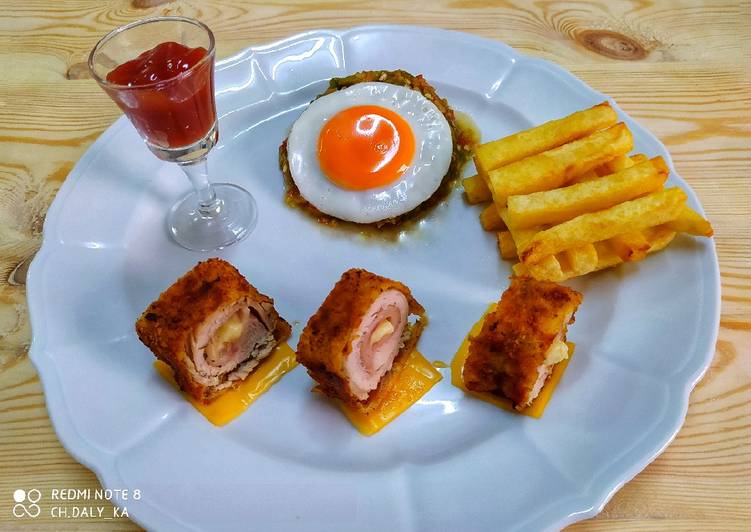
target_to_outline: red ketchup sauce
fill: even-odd
[[[178,148],[193,144],[206,135],[216,120],[213,80],[213,58],[201,63],[208,53],[203,47],[191,48],[175,42],[164,42],[117,67],[107,74],[107,82],[122,86],[105,89],[131,120],[135,126],[150,143],[166,148]],[[189,70],[200,62],[197,68]]]

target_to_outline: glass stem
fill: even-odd
[[[208,173],[207,157],[205,156],[187,163],[178,164],[182,169],[192,184],[197,194],[199,203],[198,210],[203,216],[208,217],[214,216],[218,213],[220,206],[220,200],[217,199],[212,186],[209,180]]]
[[[193,185],[198,197],[198,211],[203,216],[208,217],[212,217],[217,215],[221,206],[220,200],[216,199],[216,195],[209,179],[209,166],[205,156],[204,156],[188,163],[181,163],[180,167]]]

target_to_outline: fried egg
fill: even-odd
[[[404,214],[414,209],[429,198],[439,187],[450,166],[453,146],[451,129],[445,117],[435,105],[419,92],[402,86],[378,82],[367,82],[353,85],[314,100],[293,125],[287,145],[290,173],[302,196],[320,211],[337,218],[361,224],[373,223]]]

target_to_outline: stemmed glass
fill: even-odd
[[[249,192],[237,185],[226,183],[210,184],[206,157],[218,141],[218,132],[214,92],[215,41],[211,30],[200,21],[178,16],[165,16],[145,19],[115,29],[100,40],[89,56],[89,68],[94,78],[130,119],[150,150],[160,159],[179,164],[195,189],[174,204],[167,215],[168,232],[176,243],[191,250],[206,251],[220,249],[241,240],[253,230],[257,217],[257,206]]]

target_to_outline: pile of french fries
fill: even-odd
[[[488,203],[479,216],[484,230],[496,231],[501,257],[520,261],[513,266],[514,274],[531,276],[539,280],[560,281],[627,262],[642,260],[650,253],[666,248],[678,232],[708,237],[714,233],[710,223],[686,205],[687,195],[679,188],[664,188],[670,170],[661,156],[649,159],[644,154],[626,155],[633,149],[633,137],[624,123],[617,123],[617,115],[608,102],[476,147],[474,159],[478,174],[463,180],[467,200],[472,204]]]

